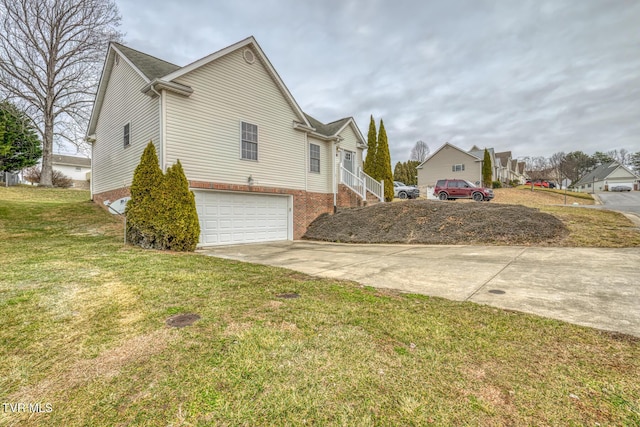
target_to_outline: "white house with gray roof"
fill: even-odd
[[[365,140],[353,118],[347,117],[325,124],[303,112],[254,38],[250,37],[182,67],[116,43],[109,46],[87,134],[87,140],[92,143],[92,198],[99,203],[128,195],[134,170],[148,141],[152,141],[158,153],[160,165],[163,171],[179,159],[195,196],[201,228],[200,245],[206,245],[296,239],[301,237],[310,223],[322,213],[334,211],[337,207],[362,205],[368,198],[378,198],[382,192],[379,184],[362,172],[362,156]]]
[[[639,177],[626,167],[616,162],[601,165],[582,177],[574,186],[575,190],[579,192],[594,193],[609,191],[615,186],[625,186],[636,192],[639,188],[640,177]]]

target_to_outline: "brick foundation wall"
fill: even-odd
[[[316,193],[283,188],[216,183],[190,180],[189,185],[192,190],[201,189],[255,193],[289,195],[293,196],[293,239],[301,239],[308,227],[317,217],[324,213],[333,213],[333,193]],[[337,201],[338,207],[355,207],[363,205],[361,199],[346,186],[340,185]],[[94,202],[106,209],[108,208],[102,203],[106,200],[114,201],[123,197],[130,196],[129,188],[121,188],[114,190],[93,195]]]
[[[112,202],[121,198],[130,196],[130,192],[128,187],[123,187],[125,188],[121,188],[97,194],[93,194],[92,200],[101,207],[108,211],[108,207],[103,204],[104,200],[109,200]]]

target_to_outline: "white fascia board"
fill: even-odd
[[[110,77],[114,62],[115,55],[119,55],[123,60],[137,72],[146,83],[149,83],[149,79],[112,43],[109,44],[100,79],[93,106],[86,137],[95,134],[95,129],[105,94],[108,81]]]

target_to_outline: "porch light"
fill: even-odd
[[[249,175],[248,179],[247,181],[249,186],[252,186],[254,184],[254,180],[252,176],[253,175]]]

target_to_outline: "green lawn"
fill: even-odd
[[[553,320],[476,305],[414,295],[386,293],[351,283],[314,278],[287,270],[187,254],[147,251],[122,245],[122,224],[90,202],[86,192],[29,188],[0,188],[0,404],[0,425],[85,426],[139,425],[149,426],[262,425],[408,425],[640,425],[640,339],[606,333]],[[178,313],[198,313],[202,318],[189,327],[177,329],[164,325],[167,318]],[[9,404],[50,403],[50,413],[11,412]],[[296,299],[277,298],[278,293],[299,293]]]

